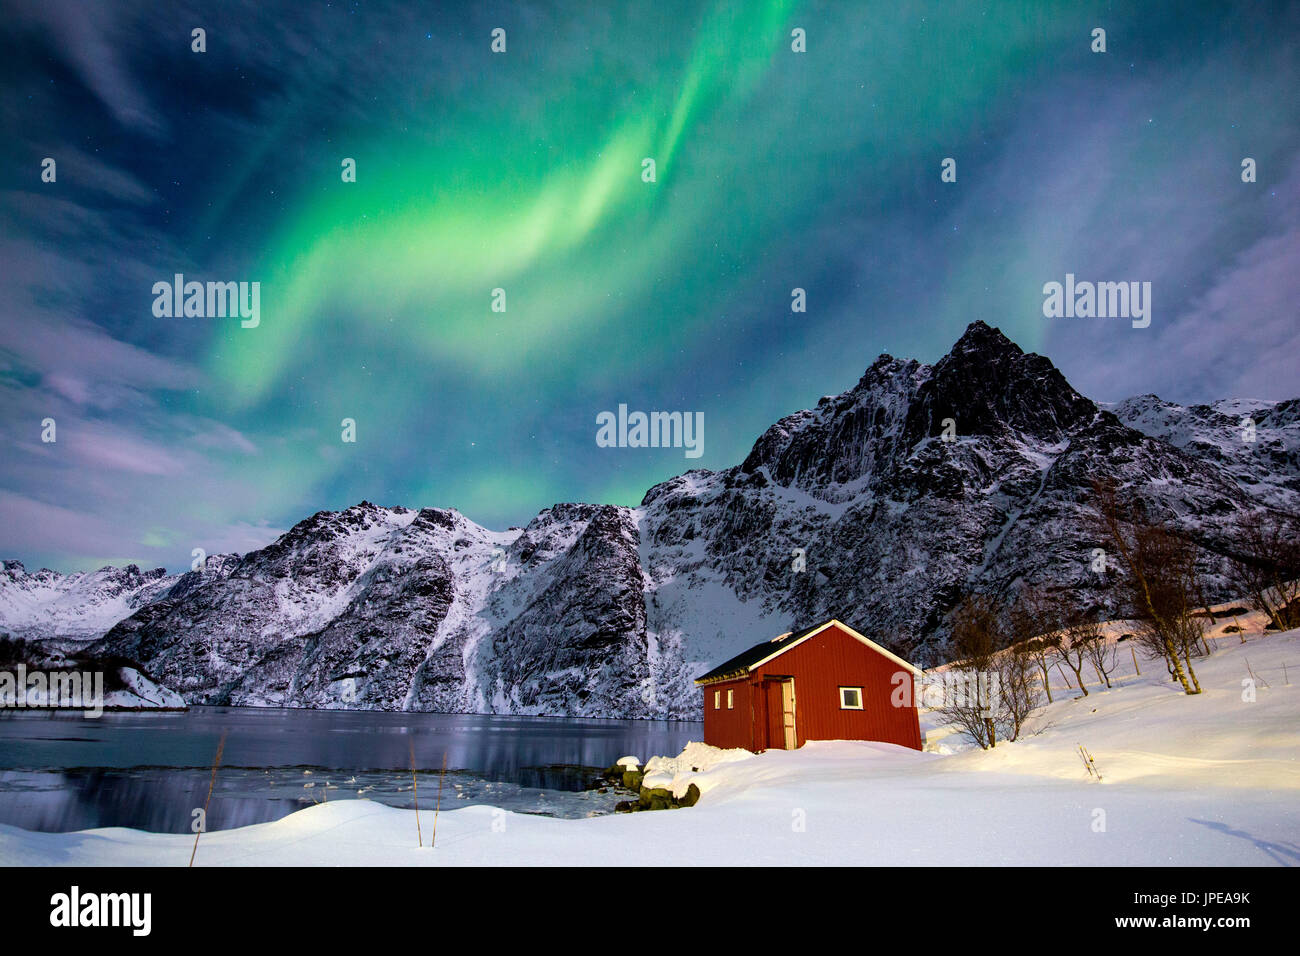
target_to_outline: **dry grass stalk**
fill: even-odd
[[[447,760],[447,755],[445,751],[444,752],[439,780],[439,786],[435,806],[435,813],[433,827],[433,831],[431,835],[431,848],[435,845],[436,839],[436,830],[437,818],[440,806],[441,795],[443,788],[443,782],[445,775]]]
[[[189,864],[192,868],[197,850],[199,839],[207,826],[207,815],[218,769],[222,759],[227,733],[223,731],[215,756],[211,773],[209,789],[203,809],[202,824],[200,828],[196,833],[196,837]]]
[[[413,797],[415,804],[415,813],[417,825],[417,836],[419,841],[419,845],[422,849],[422,832],[420,827],[418,799],[418,785],[416,777],[416,768],[413,744],[413,739],[410,743],[410,758],[413,783]]]

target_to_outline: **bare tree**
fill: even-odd
[[[1089,643],[1101,636],[1100,625],[1079,608],[1071,608],[1067,613],[1064,623],[1059,632],[1050,639],[1051,649],[1058,662],[1062,663],[1074,673],[1083,696],[1089,695],[1083,675],[1083,667],[1088,654]]]
[[[1000,696],[998,703],[996,719],[1003,724],[1003,734],[1010,743],[1017,740],[1029,718],[1042,708],[1042,699],[1039,695],[1035,672],[1035,659],[1021,643],[1002,651],[997,657],[997,671]]]
[[[983,595],[970,595],[953,610],[951,643],[956,659],[949,670],[961,679],[958,685],[945,690],[945,705],[939,709],[945,716],[957,723],[968,736],[983,749],[995,746],[998,739],[994,712],[993,661],[1001,640],[1001,626],[991,600]]]
[[[1261,509],[1243,512],[1235,522],[1234,541],[1239,550],[1229,564],[1229,580],[1240,595],[1246,598],[1255,609],[1265,613],[1275,628],[1285,631],[1300,626],[1300,517]]]
[[[1200,590],[1196,565],[1197,545],[1152,517],[1139,500],[1124,497],[1112,482],[1096,482],[1094,487],[1096,518],[1099,531],[1118,555],[1123,574],[1119,580],[1139,624],[1139,642],[1162,658],[1187,695],[1202,692],[1190,660],[1201,637],[1201,619],[1194,613],[1195,599]]]
[[[1037,669],[1041,677],[1041,684],[1048,703],[1052,702],[1049,667],[1052,661],[1052,641],[1041,636],[1057,629],[1058,623],[1054,607],[1041,591],[1027,587],[1022,587],[1009,614],[1011,633],[1019,649]]]
[[[1085,656],[1096,672],[1100,681],[1104,682],[1107,689],[1112,687],[1110,676],[1115,670],[1117,665],[1117,645],[1108,643],[1099,629],[1095,637],[1089,638],[1085,645]]]
[[[1049,668],[1051,663],[1052,645],[1048,639],[1039,637],[1031,639],[1023,645],[1025,654],[1037,668],[1040,678],[1040,683],[1048,703],[1053,702],[1050,687],[1050,673]]]
[[[1034,659],[1019,646],[1007,648],[1009,633],[992,601],[987,596],[969,596],[953,611],[952,648],[957,657],[948,669],[949,678],[940,712],[983,749],[994,747],[1001,740],[1016,741],[1028,720],[1042,706],[1033,671]]]

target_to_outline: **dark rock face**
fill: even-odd
[[[1203,565],[1212,593],[1220,593],[1226,520],[1255,501],[1248,488],[1191,448],[1185,450],[1129,427],[1073,390],[1046,358],[1024,353],[995,329],[975,322],[947,356],[932,367],[881,356],[854,389],[779,421],[761,437],[742,466],[717,473],[691,473],[652,489],[641,504],[651,579],[671,578],[675,601],[652,602],[652,628],[693,627],[694,647],[717,648],[688,659],[717,662],[746,644],[726,637],[738,624],[771,620],[770,633],[834,615],[924,666],[943,660],[947,614],[963,594],[974,589],[1007,600],[1021,582],[1075,592],[1099,609],[1117,612],[1110,579],[1091,571],[1092,550],[1103,545],[1091,529],[1090,494],[1093,480],[1107,478],[1132,487],[1207,549]],[[702,599],[718,581],[743,607],[727,609]],[[955,441],[942,441],[945,418],[955,423]],[[795,549],[802,549],[807,567],[796,571]]]
[[[445,556],[456,523],[450,512],[383,509],[365,502],[339,513],[319,513],[296,526],[269,547],[245,556],[225,577],[188,587],[178,596],[169,596],[115,626],[92,650],[146,660],[164,683],[184,693],[191,702],[401,708],[429,643],[447,615],[456,590]]]
[[[1025,354],[998,330],[978,321],[971,325],[949,354],[935,364],[932,375],[923,382],[909,411],[906,437],[911,445],[938,434],[943,418],[953,418],[960,435],[1004,438],[1020,435],[1051,443],[1062,442],[1073,428],[1094,418],[1095,405],[1075,392],[1048,359],[1035,354]]]
[[[1099,609],[1116,612],[1113,579],[1090,569],[1096,539],[1088,503],[1093,480],[1107,477],[1135,490],[1202,545],[1210,600],[1225,598],[1220,555],[1229,547],[1227,522],[1246,506],[1300,507],[1300,403],[1228,402],[1182,409],[1149,395],[1104,408],[1078,394],[1046,357],[1024,353],[997,330],[977,321],[934,366],[881,355],[852,389],[782,419],[760,436],[742,464],[722,471],[693,470],[650,489],[637,509],[576,503],[556,504],[519,529],[490,532],[452,510],[381,508],[367,502],[305,519],[267,548],[242,556],[216,556],[199,572],[148,581],[135,567],[119,571],[129,600],[92,652],[135,660],[191,702],[605,716],[699,716],[699,694],[691,678],[763,638],[834,615],[925,667],[944,660],[947,614],[964,593],[976,590],[1006,601],[1022,583],[1075,592]],[[38,587],[20,566],[6,562],[0,590]],[[1257,440],[1240,441],[1240,418],[1251,415]]]
[[[481,649],[480,666],[494,692],[522,711],[561,714],[590,713],[594,696],[603,715],[625,717],[644,714],[642,693],[648,674],[645,597],[637,549],[638,534],[627,510],[606,505],[595,509],[573,546],[547,570],[549,581],[524,611],[504,624]]]

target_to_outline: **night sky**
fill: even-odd
[[[636,504],[649,486],[692,467],[729,467],[775,419],[852,386],[880,352],[935,361],[976,318],[1051,358],[1085,395],[1108,402],[1148,391],[1179,402],[1300,396],[1300,4],[1006,2],[417,4],[413,3],[0,3],[0,431],[0,556],[67,571],[128,562],[186,569],[192,549],[249,551],[313,512],[358,503],[453,507],[493,529],[522,523],[557,500]],[[1043,285],[1070,273],[1082,280],[1152,282],[1152,323],[1043,317]],[[596,415],[618,408],[704,412],[704,451],[597,448]],[[260,326],[245,329],[235,317],[155,317],[153,285],[178,273],[191,280],[261,282]],[[943,158],[956,159],[957,182],[940,181]],[[807,312],[791,312],[793,288],[806,289]],[[1257,182],[1242,183],[1242,158],[1256,160]],[[1106,29],[1106,53],[1091,52],[1093,28]],[[206,53],[191,51],[193,28],[206,30]],[[343,158],[356,160],[356,183],[341,181]],[[341,441],[343,418],[356,420],[356,443]],[[56,160],[56,182],[41,181],[43,158]],[[805,30],[807,52],[791,51],[793,29]],[[496,27],[506,30],[506,53],[491,52]],[[56,420],[57,441],[41,441],[45,418]],[[642,181],[645,157],[656,160],[656,182]],[[505,289],[506,312],[492,311],[495,288]]]

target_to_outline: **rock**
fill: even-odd
[[[654,788],[641,787],[636,805],[633,809],[640,811],[674,809],[687,806],[693,806],[698,799],[700,794],[695,784],[691,784],[686,795],[679,800],[670,789],[658,787]]]

